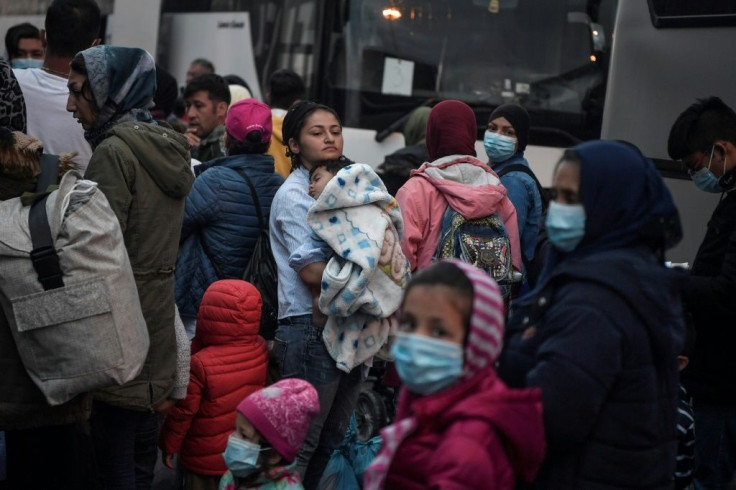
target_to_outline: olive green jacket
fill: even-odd
[[[108,388],[95,393],[94,398],[127,409],[150,410],[165,399],[174,385],[177,353],[174,323],[174,270],[177,257],[182,218],[186,197],[193,183],[194,177],[191,171],[189,146],[185,137],[170,128],[139,122],[126,122],[114,126],[94,151],[84,178],[95,181],[107,198],[120,223],[137,286],[143,314],[149,331],[150,345],[148,356],[139,377],[123,386]]]

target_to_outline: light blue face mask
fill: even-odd
[[[575,249],[584,237],[586,217],[585,211],[582,204],[569,205],[551,201],[547,212],[546,223],[546,228],[549,240],[552,245],[559,250],[565,252],[570,252]]]
[[[228,438],[228,442],[223,457],[226,465],[233,475],[239,478],[247,478],[260,469],[260,465],[257,462],[260,452],[264,450],[258,444],[254,444],[239,437],[232,433]]]
[[[719,185],[719,178],[714,175],[710,169],[714,152],[715,146],[712,147],[709,162],[707,167],[704,167],[694,172],[690,173],[691,178],[696,186],[698,188],[703,191],[711,193],[721,193],[725,190]],[[725,158],[724,160],[724,174],[726,165]]]
[[[515,152],[517,140],[514,138],[489,131],[486,131],[484,135],[484,148],[492,164],[499,163],[509,159]]]
[[[463,370],[463,350],[461,346],[455,343],[431,338],[414,334],[401,333],[397,335],[391,350],[397,371],[401,379],[409,391],[421,395],[425,395],[437,392],[454,384],[461,377]]]
[[[31,58],[16,58],[11,61],[11,67],[15,69],[41,68],[43,64],[43,60],[39,60]]]

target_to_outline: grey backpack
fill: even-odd
[[[142,314],[135,282],[119,223],[106,198],[93,181],[83,180],[78,172],[65,173],[57,190],[29,206],[24,206],[19,198],[0,202],[0,305],[8,321],[21,359],[29,375],[51,405],[61,404],[81,393],[130,381],[140,373],[148,352],[149,340],[146,324]]]

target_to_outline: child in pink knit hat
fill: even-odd
[[[304,441],[311,421],[319,412],[318,394],[310,383],[299,379],[285,379],[247,396],[238,406],[234,431],[229,437],[227,448],[223,456],[229,470],[223,477],[220,483],[220,490],[255,489],[304,489],[296,469],[295,459]]]

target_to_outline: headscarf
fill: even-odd
[[[426,145],[426,133],[428,117],[431,111],[430,107],[422,106],[412,111],[405,125],[403,132],[406,146],[421,145]]]
[[[528,113],[525,108],[515,104],[502,104],[495,109],[490,116],[489,121],[502,117],[508,120],[515,130],[518,143],[518,148],[517,152],[523,152],[527,146],[530,128],[530,118]]]
[[[247,99],[252,98],[251,92],[245,87],[241,85],[235,84],[231,84],[228,86],[231,98],[230,103],[230,107],[237,102]]]
[[[154,96],[154,106],[150,109],[156,119],[166,119],[173,111],[176,100],[179,95],[176,79],[167,71],[156,65],[156,88]]]
[[[683,236],[678,212],[671,195],[653,164],[633,145],[621,142],[599,140],[584,143],[572,148],[581,157],[580,170],[580,192],[586,216],[585,235],[577,248],[567,255],[553,249],[542,275],[547,276],[558,263],[570,257],[580,257],[608,250],[643,245],[647,245],[655,251],[662,251],[677,244]]]
[[[88,79],[99,113],[95,126],[92,130],[85,132],[85,137],[94,149],[104,138],[107,130],[117,124],[130,121],[154,123],[149,110],[153,105],[153,98],[156,91],[156,77],[154,60],[144,49],[101,45],[88,48],[80,53],[84,60]]]
[[[486,376],[485,370],[494,365],[501,351],[504,332],[504,307],[499,287],[488,274],[458,259],[450,259],[449,261],[462,270],[473,286],[473,299],[469,330],[464,350],[464,368],[462,379],[469,380],[477,375]],[[401,442],[417,428],[417,417],[411,416],[397,421],[380,432],[384,443],[376,458],[366,471],[364,490],[377,490],[382,488],[393,458]]]
[[[426,141],[431,161],[450,155],[465,155],[476,156],[475,145],[477,134],[477,125],[474,112],[467,104],[456,100],[449,100],[438,103],[430,112],[427,124]]]
[[[4,127],[8,128],[12,131],[26,132],[26,109],[22,91],[10,66],[6,60],[0,59],[0,127]]]

